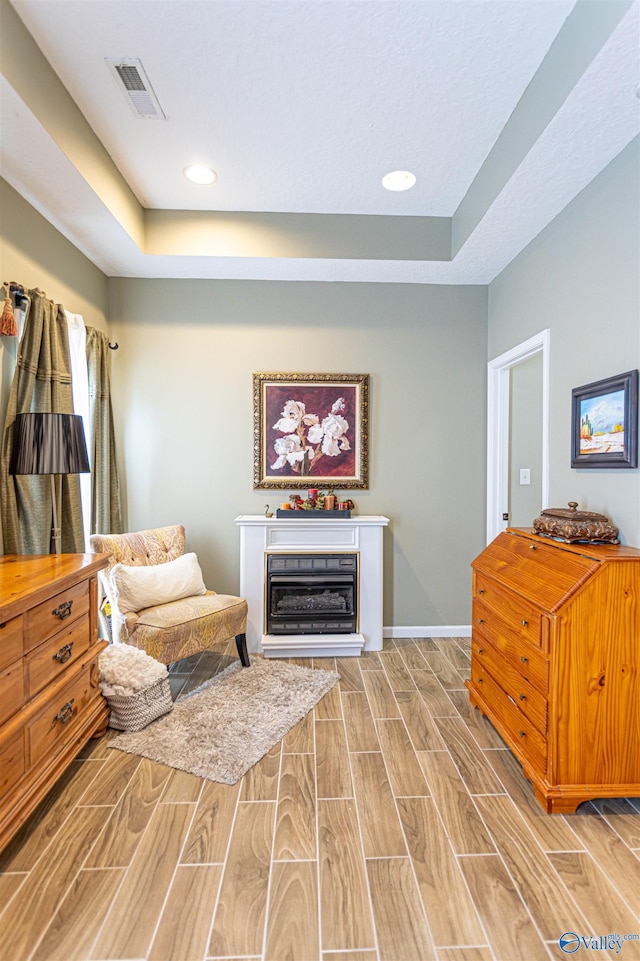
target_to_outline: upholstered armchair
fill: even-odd
[[[111,555],[108,567],[99,572],[100,582],[111,608],[111,633],[113,643],[126,643],[142,649],[157,660],[167,664],[210,648],[234,637],[241,662],[245,668],[249,666],[246,642],[247,601],[239,597],[216,593],[206,589],[195,554],[185,554],[185,528],[178,525],[117,535],[92,535],[90,541],[91,551]]]

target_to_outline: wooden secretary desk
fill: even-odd
[[[573,812],[580,803],[591,798],[640,796],[640,550],[620,545],[568,544],[543,537],[528,529],[506,529],[473,561],[472,650],[471,678],[467,683],[472,704],[488,717],[521,763],[524,775],[531,781],[537,798],[547,812]]]
[[[98,655],[108,645],[97,637],[97,571],[108,565],[108,556],[101,554],[60,554],[0,557],[0,850],[4,847],[84,745],[92,737],[106,730],[109,708],[99,689]]]

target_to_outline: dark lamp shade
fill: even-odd
[[[58,474],[89,473],[90,469],[83,427],[82,417],[78,415],[55,413],[22,413],[17,415],[14,424],[13,447],[9,470],[9,474]]]

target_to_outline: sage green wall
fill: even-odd
[[[331,372],[365,372],[371,375],[370,491],[352,491],[359,512],[389,515],[392,524],[385,534],[385,626],[469,624],[470,562],[484,544],[485,506],[486,287],[262,282],[110,279],[110,333],[121,344],[111,361],[130,530],[180,521],[186,525],[190,548],[197,552],[210,585],[223,592],[239,590],[239,533],[233,518],[242,513],[263,513],[267,502],[274,510],[284,493],[252,490],[252,373],[258,371]]]
[[[83,315],[86,324],[107,331],[107,280],[104,274],[18,194],[4,179],[0,178],[0,283],[14,281],[28,288],[38,288],[69,310]],[[0,425],[4,425],[7,403],[17,357],[17,339],[0,337]]]
[[[640,547],[640,475],[638,469],[599,470],[570,468],[571,388],[640,367],[640,154],[638,137],[489,285],[488,320],[489,359],[497,356],[545,328],[550,328],[550,506],[564,506],[573,499],[584,509],[605,513],[620,529],[622,541]]]

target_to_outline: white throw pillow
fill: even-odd
[[[117,564],[111,569],[110,579],[117,606],[122,613],[135,612],[183,598],[207,593],[202,573],[195,553],[187,553],[170,562],[146,566],[131,566]]]

